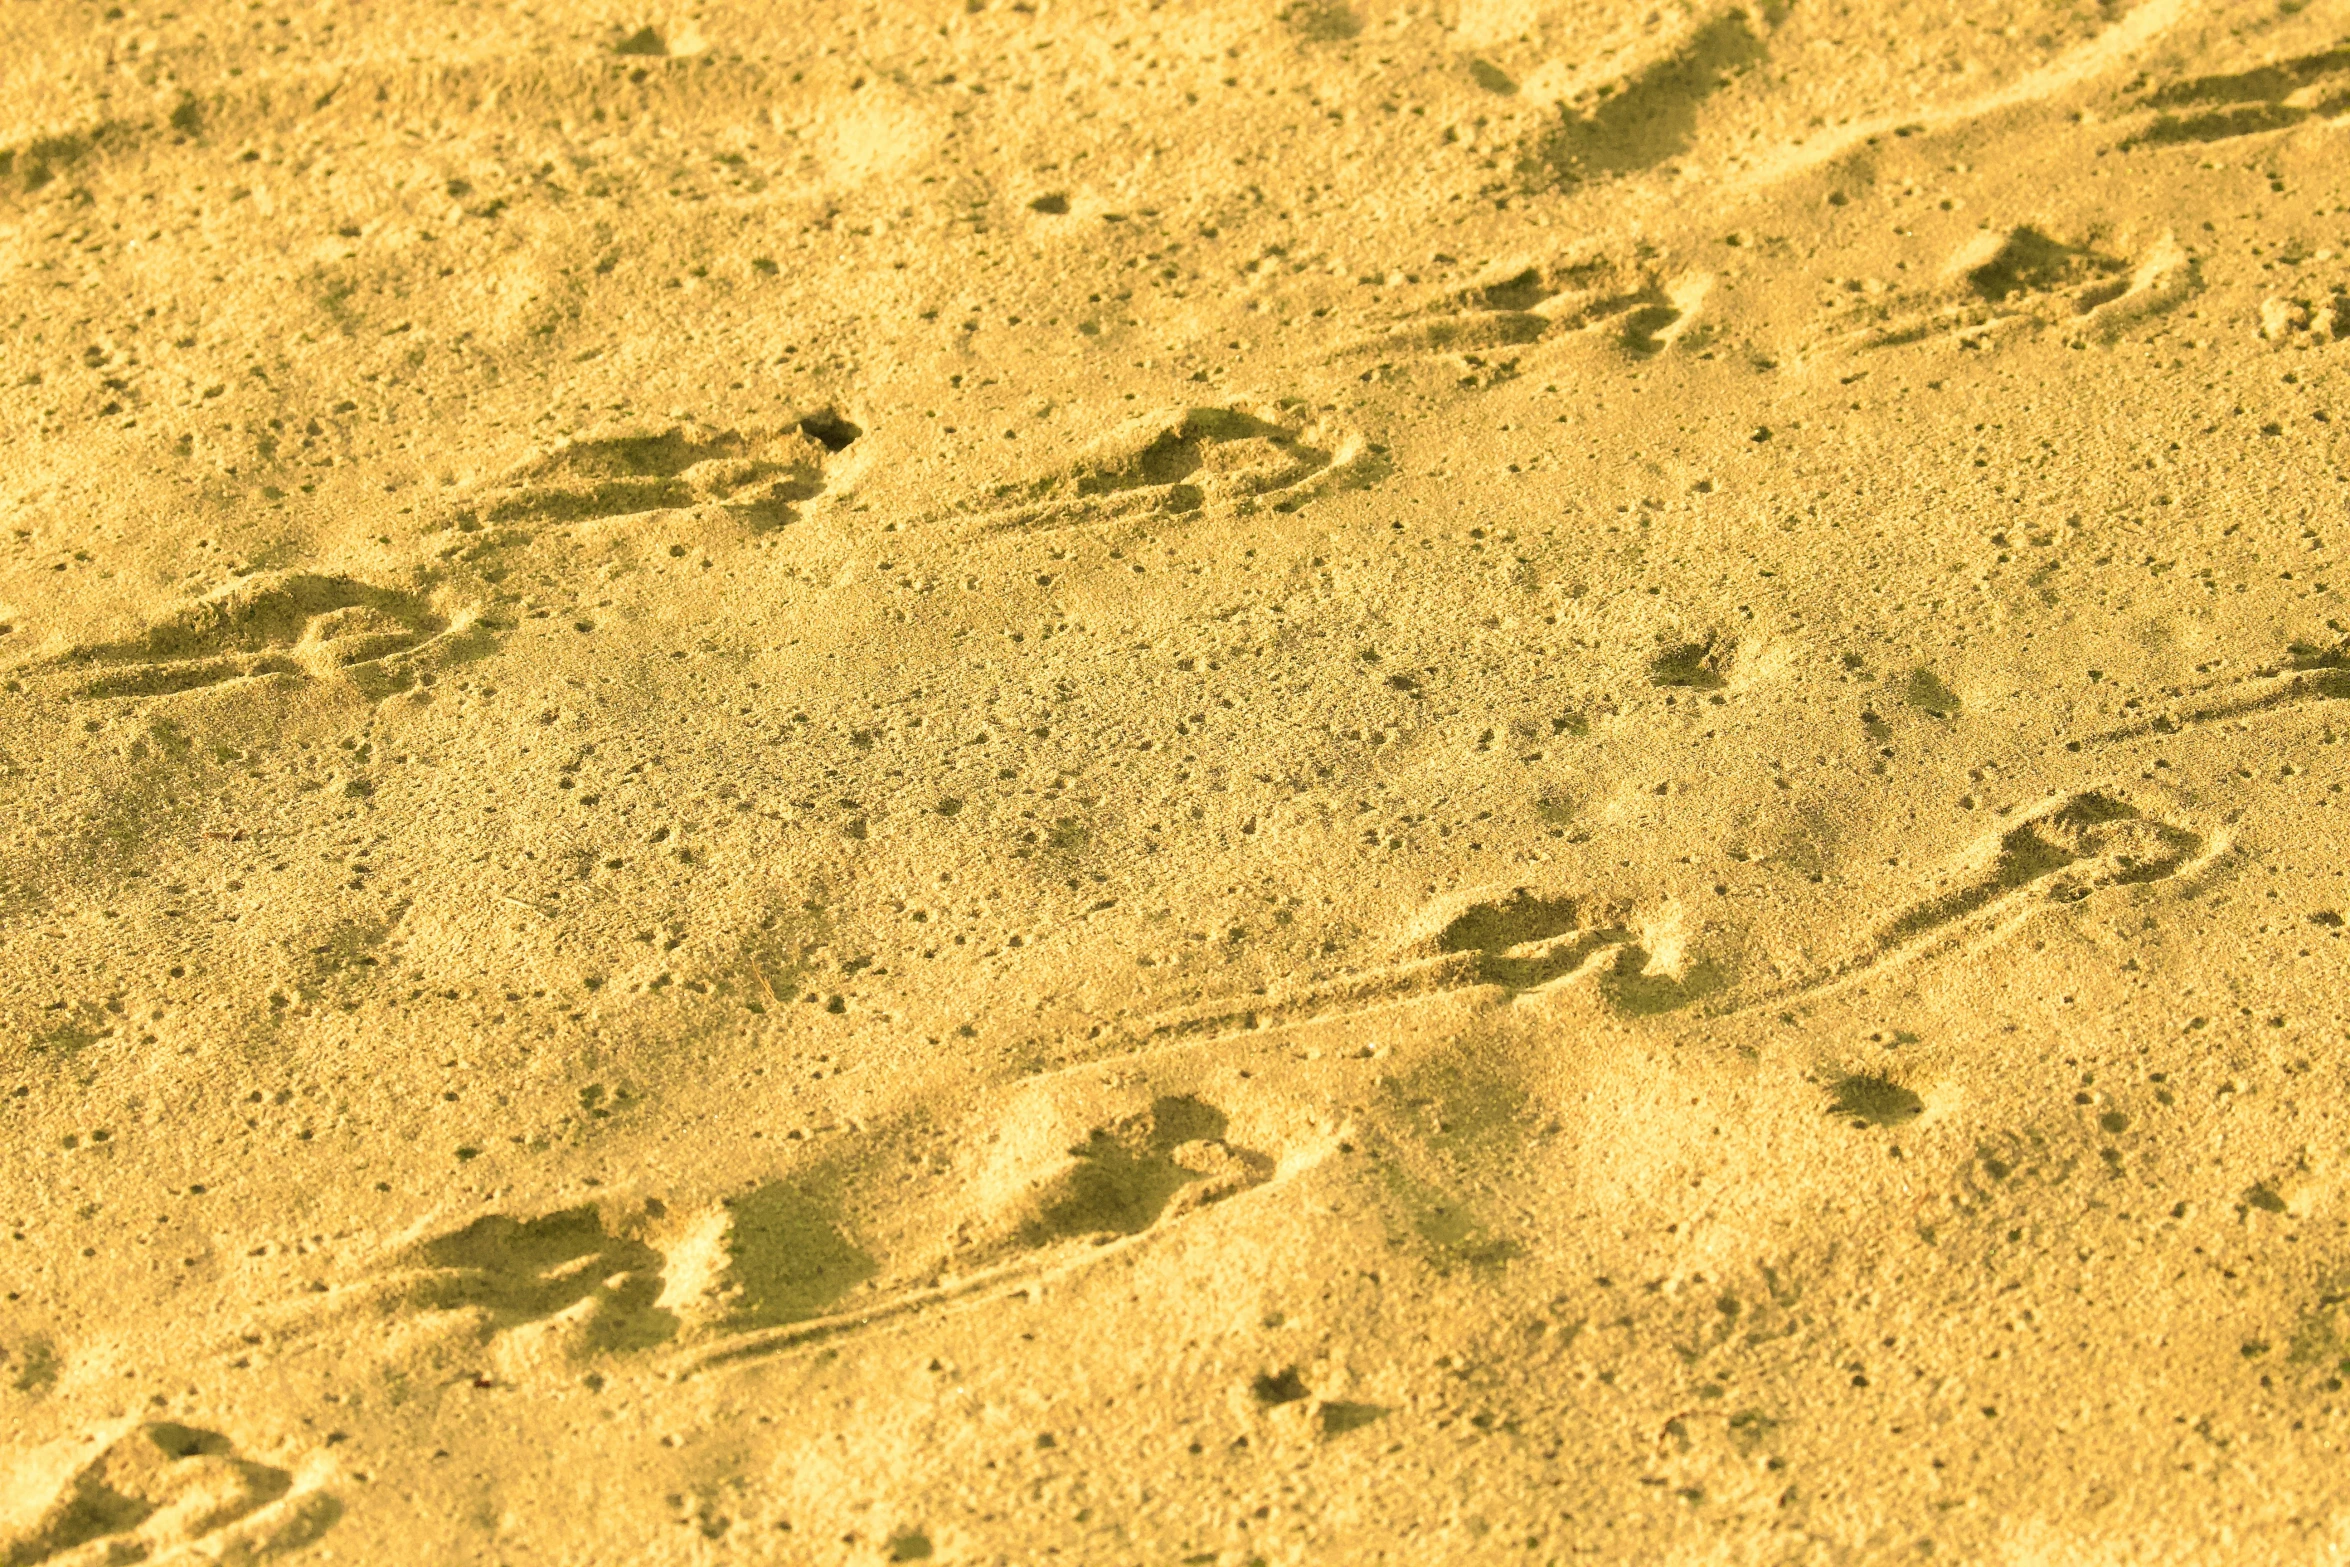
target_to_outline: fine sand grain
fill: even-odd
[[[0,1563],[1896,1563],[2325,1562],[2350,1550],[2350,800],[2350,2],[2195,0],[1372,0],[719,4],[640,12],[547,3],[12,3],[0,28]]]

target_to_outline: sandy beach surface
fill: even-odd
[[[0,1563],[1905,1563],[2334,1562],[2350,1549],[2350,948],[2350,3],[2168,0],[1436,0],[566,5],[16,1],[0,23]]]

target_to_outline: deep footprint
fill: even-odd
[[[1586,113],[1574,113],[1561,104],[1557,121],[1530,141],[1521,160],[1520,175],[1535,185],[1572,185],[1601,177],[1642,172],[1686,151],[1695,135],[1700,109],[1730,78],[1765,60],[1769,51],[1742,11],[1730,11],[1701,27],[1672,54],[1617,85]]]
[[[642,1349],[674,1337],[677,1319],[659,1306],[663,1258],[644,1242],[609,1234],[595,1208],[583,1207],[525,1220],[495,1214],[422,1244],[418,1259],[431,1271],[406,1291],[409,1305],[426,1310],[477,1312],[484,1337],[585,1305],[590,1315],[582,1345],[591,1352]]]
[[[1472,905],[1443,928],[1436,941],[1440,952],[1476,954],[1478,980],[1515,989],[1530,989],[1577,970],[1599,948],[1627,939],[1615,928],[1585,930],[1580,923],[1580,905],[1573,898],[1542,898],[1521,887],[1504,899]]]
[[[2143,106],[2160,111],[2146,126],[2122,142],[2121,147],[2201,144],[2287,128],[2311,118],[2333,116],[2350,107],[2350,48],[2337,48],[2268,64],[2243,72],[2188,79],[2167,84],[2146,95]]]
[[[1050,1187],[1019,1233],[1023,1244],[1038,1246],[1075,1238],[1137,1234],[1155,1224],[1189,1187],[1194,1200],[1212,1200],[1252,1182],[1250,1162],[1224,1144],[1228,1118],[1217,1108],[1189,1095],[1160,1097],[1145,1114],[1092,1130],[1086,1142],[1072,1149],[1073,1165]]]
[[[724,1204],[729,1216],[724,1246],[729,1264],[719,1285],[726,1305],[721,1325],[735,1331],[782,1326],[821,1317],[837,1309],[845,1296],[877,1275],[880,1266],[850,1238],[837,1203],[826,1192],[803,1181],[773,1181]]]
[[[1981,234],[1952,259],[1953,278],[1943,285],[1911,292],[1896,290],[1837,314],[1856,347],[1865,350],[1893,348],[1943,336],[1979,344],[1984,333],[2008,324],[2051,326],[2105,340],[2132,323],[2176,307],[2201,286],[2197,265],[2171,234],[2163,233],[2132,259],[2107,253],[2088,242],[2071,243],[2028,224]]]

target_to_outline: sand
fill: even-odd
[[[2344,779],[2350,772],[2350,8],[2335,1],[1602,5],[1592,0],[733,6],[373,4],[12,5],[0,19],[0,792],[0,1561],[25,1563],[2323,1562],[2349,1549],[2350,1249]]]

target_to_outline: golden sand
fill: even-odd
[[[2350,7],[2339,0],[1752,0],[1743,8],[1535,0],[573,6],[17,2],[0,15],[0,792],[0,1562],[27,1563],[1426,1563],[2328,1562],[2350,1548],[2345,806],[2350,745]]]

